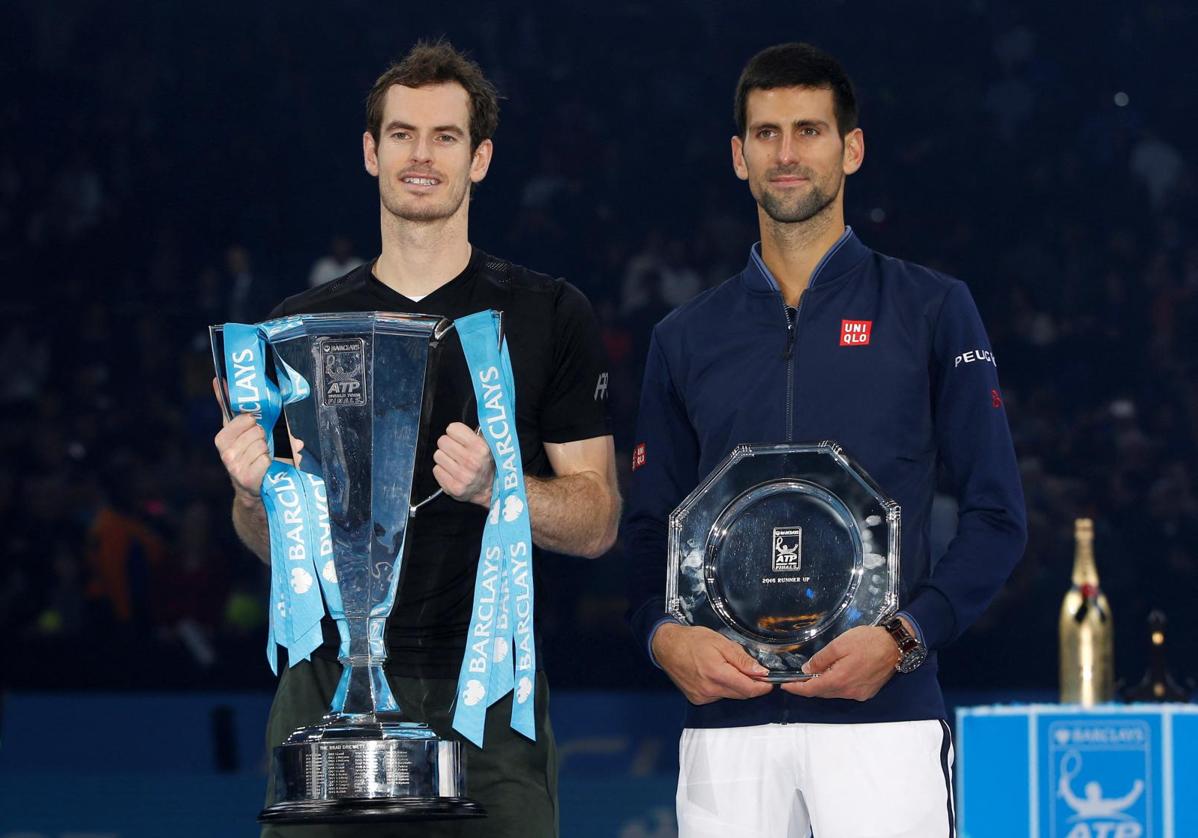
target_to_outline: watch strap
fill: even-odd
[[[908,630],[903,622],[897,615],[885,621],[881,624],[895,641],[898,646],[900,654],[900,659],[896,664],[896,669],[901,672],[909,672],[918,667],[926,656],[926,650],[918,638]]]

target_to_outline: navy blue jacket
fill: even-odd
[[[630,618],[633,632],[647,650],[653,630],[663,621],[668,514],[740,443],[835,440],[902,506],[900,609],[912,617],[930,650],[928,660],[912,674],[896,674],[872,700],[860,701],[795,697],[778,689],[763,697],[687,707],[687,727],[716,727],[781,722],[875,722],[943,718],[945,711],[937,679],[936,651],[962,633],[983,612],[1021,556],[1027,535],[1024,500],[991,347],[967,286],[951,277],[870,251],[849,229],[817,266],[794,318],[755,246],[744,271],[673,311],[655,327],[649,349],[639,415],[630,496],[623,534],[630,563]],[[959,505],[959,530],[942,559],[931,568],[929,525],[938,461],[943,464]]]

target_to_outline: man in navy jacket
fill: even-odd
[[[973,623],[998,591],[1022,553],[1027,533],[1023,497],[991,347],[968,288],[957,279],[873,252],[843,223],[844,182],[864,161],[864,144],[851,83],[835,59],[807,44],[788,44],[765,49],[748,63],[738,83],[731,161],[757,201],[761,237],[742,272],[677,309],[655,327],[645,370],[625,539],[631,562],[631,621],[634,633],[688,699],[677,802],[681,836],[883,836],[953,836],[951,746],[936,672],[938,651]],[[819,677],[775,687],[759,679],[766,671],[737,644],[715,631],[680,624],[664,611],[667,522],[670,512],[740,443],[824,440],[837,440],[902,508],[900,612],[888,626],[862,626],[846,631],[813,656],[804,668]],[[932,567],[928,523],[940,462],[959,504],[959,529],[946,554]]]

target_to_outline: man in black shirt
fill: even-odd
[[[496,93],[477,66],[444,43],[420,44],[379,78],[369,96],[363,145],[366,170],[379,181],[382,254],[340,279],[284,300],[270,317],[314,312],[384,310],[435,314],[455,318],[486,309],[501,310],[516,383],[517,434],[523,456],[533,540],[536,547],[593,558],[605,553],[614,541],[620,506],[606,401],[607,376],[595,318],[585,297],[571,285],[487,255],[468,243],[469,192],[487,175],[498,112]],[[430,724],[441,736],[451,736],[452,705],[469,622],[481,538],[495,470],[487,444],[473,431],[474,401],[467,367],[455,337],[442,349],[429,431],[440,435],[415,473],[413,503],[444,491],[422,507],[410,524],[404,574],[387,628],[387,672],[399,704],[412,719]],[[544,675],[537,673],[535,743],[509,729],[510,695],[488,712],[485,750],[468,744],[467,794],[489,810],[487,819],[346,827],[266,828],[262,835],[310,838],[369,834],[383,836],[551,836],[557,834],[556,758],[548,716]],[[215,442],[234,484],[233,522],[241,539],[266,562],[271,554],[259,487],[269,463],[265,436],[251,416],[241,415],[219,432]],[[283,670],[268,726],[268,746],[278,745],[293,729],[316,722],[327,710],[340,674],[335,627],[326,616],[324,645],[309,660]]]

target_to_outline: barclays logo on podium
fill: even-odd
[[[1152,738],[1148,724],[1140,720],[1086,719],[1051,723],[1048,730],[1048,778],[1046,808],[1049,814],[1047,835],[1051,838],[1147,838],[1155,834],[1152,823],[1153,767]]]

